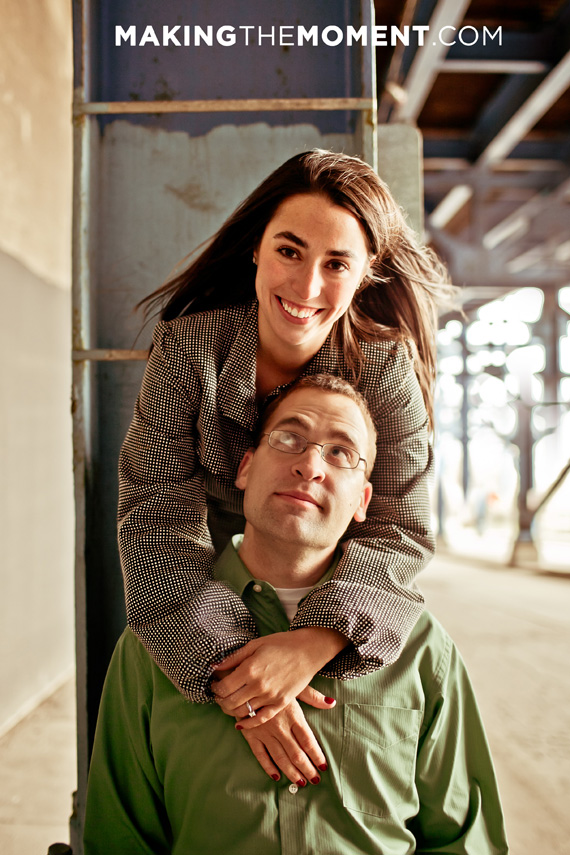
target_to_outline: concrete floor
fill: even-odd
[[[468,667],[485,724],[496,768],[505,816],[511,855],[569,855],[570,814],[568,807],[570,776],[570,573],[558,574],[522,568],[511,569],[497,564],[440,553],[418,581],[429,607],[454,638]]]
[[[567,663],[570,656],[570,576],[554,576],[527,569],[512,569],[442,553],[419,579],[430,608],[455,639],[467,663],[479,699],[497,769],[512,855],[567,855],[570,836],[570,815],[567,806],[570,776],[570,670]],[[4,855],[45,855],[51,842],[69,842],[68,822],[71,811],[71,795],[75,787],[75,755],[74,686],[69,682],[0,740],[0,852]]]
[[[56,842],[69,842],[68,824],[72,809],[72,796],[76,783],[75,712],[75,685],[71,680],[39,706],[0,740],[0,852],[4,855],[46,855],[49,845]]]

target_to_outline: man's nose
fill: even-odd
[[[321,270],[317,264],[311,265],[307,264],[300,270],[293,284],[293,289],[298,297],[302,300],[305,301],[318,297],[322,291],[323,285]]]
[[[321,449],[315,444],[309,444],[305,450],[295,460],[293,466],[294,471],[305,480],[323,480],[325,476],[325,468],[326,464],[321,455]]]

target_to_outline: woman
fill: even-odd
[[[422,598],[411,582],[432,553],[427,482],[431,461],[428,437],[435,366],[436,303],[450,291],[445,272],[430,250],[420,247],[385,185],[367,164],[350,156],[316,150],[297,155],[278,168],[242,203],[189,268],[142,302],[148,307],[163,306],[133,420],[120,457],[119,542],[125,581],[129,625],[180,691],[195,703],[211,699],[210,679],[216,662],[224,676],[215,688],[223,710],[240,718],[258,711],[247,723],[243,735],[261,734],[272,716],[283,711],[298,697],[325,708],[327,700],[305,688],[315,673],[344,678],[360,676],[395,660],[422,609]],[[344,553],[331,581],[311,593],[301,604],[289,632],[256,640],[251,618],[239,596],[211,579],[212,563],[231,535],[243,529],[241,495],[234,485],[238,464],[252,440],[261,403],[302,374],[338,373],[355,384],[367,399],[378,429],[378,455],[371,479],[375,491],[366,521],[347,531]],[[273,765],[256,753],[267,772]],[[291,777],[291,766],[280,766]]]

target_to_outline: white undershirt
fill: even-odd
[[[314,586],[308,586],[310,587],[296,588],[275,588],[275,591],[281,603],[290,622],[292,621],[296,614],[299,602],[312,590]]]

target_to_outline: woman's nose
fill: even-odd
[[[322,288],[322,276],[318,266],[307,266],[300,270],[293,284],[293,288],[297,296],[304,301],[310,300],[320,295]]]

